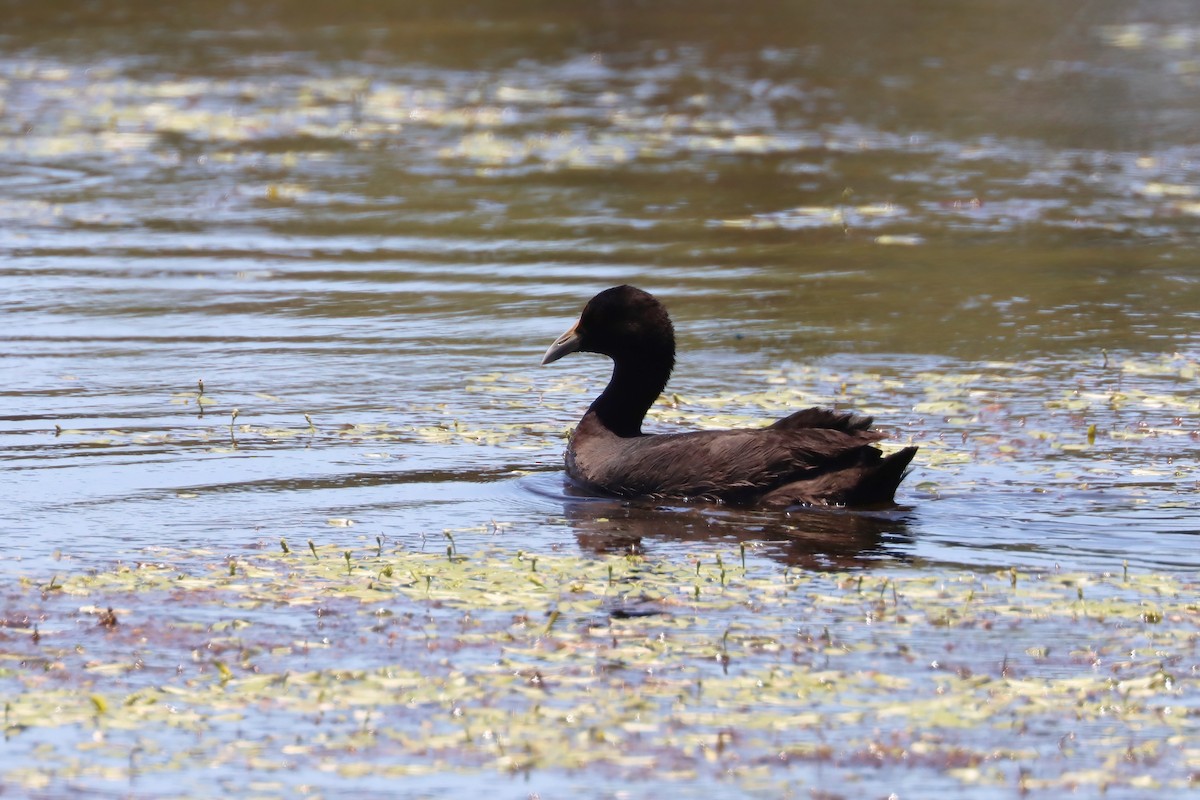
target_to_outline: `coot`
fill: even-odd
[[[799,504],[867,506],[893,503],[894,493],[917,449],[909,446],[885,457],[873,444],[886,436],[870,429],[872,418],[820,408],[802,409],[764,428],[713,430],[673,434],[643,434],[641,428],[646,412],[665,387],[675,362],[674,330],[664,306],[650,294],[627,284],[602,291],[586,304],[578,321],[552,344],[541,361],[544,366],[572,352],[597,352],[614,360],[613,374],[606,388],[591,405],[570,438],[565,456],[568,475],[591,490],[619,496],[709,499],[748,506],[781,508]]]

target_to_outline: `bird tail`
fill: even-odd
[[[866,473],[856,484],[846,502],[853,505],[877,505],[894,503],[894,494],[900,483],[909,472],[908,467],[919,448],[911,446],[902,449],[883,458]]]

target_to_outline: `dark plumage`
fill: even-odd
[[[547,350],[541,364],[548,364],[571,352],[593,352],[609,356],[615,362],[611,381],[585,414],[570,439],[565,457],[568,475],[591,489],[622,496],[705,498],[761,507],[784,507],[796,504],[842,504],[859,506],[889,504],[917,449],[911,446],[885,457],[873,444],[886,436],[870,429],[871,418],[817,408],[801,410],[766,427],[651,435],[641,433],[643,417],[665,386],[674,366],[675,346],[673,328],[665,308],[652,295],[628,285],[607,289],[588,301],[578,321]]]

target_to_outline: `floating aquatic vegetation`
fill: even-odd
[[[1117,487],[1142,493],[1154,478],[1167,488],[1192,474],[1196,460],[1179,442],[1200,440],[1200,405],[1195,390],[1200,368],[1193,356],[1170,354],[1148,360],[1100,356],[1079,364],[1074,381],[1063,382],[1060,367],[1031,363],[988,362],[948,365],[945,370],[924,372],[844,370],[823,363],[744,371],[743,390],[690,392],[687,388],[664,395],[648,412],[647,430],[676,431],[762,425],[805,406],[829,406],[875,416],[876,424],[891,435],[883,449],[919,444],[918,483],[928,495],[943,494],[945,481],[956,475],[954,491],[971,490],[960,476],[986,477],[999,466],[1012,465],[1036,492],[1068,485],[1079,491]],[[466,379],[462,403],[412,404],[383,410],[372,420],[334,422],[322,411],[288,412],[295,404],[268,391],[247,392],[233,401],[210,389],[175,393],[169,401],[195,410],[196,422],[161,431],[57,426],[54,435],[62,448],[195,448],[227,454],[279,447],[351,447],[364,462],[400,457],[409,446],[427,445],[491,447],[555,457],[601,380],[593,376],[531,371],[479,374]]]
[[[889,204],[849,206],[810,206],[791,209],[780,212],[760,214],[749,217],[726,219],[719,222],[720,227],[757,230],[776,229],[792,230],[826,226],[864,225],[875,226],[886,220],[902,215],[900,210]],[[892,242],[902,242],[904,237],[890,237]]]
[[[763,780],[796,789],[818,778],[872,782],[871,774],[935,776],[969,795],[971,788],[1017,784],[1045,790],[1186,787],[1198,765],[1185,735],[1200,702],[1186,666],[1197,656],[1195,584],[1185,579],[1119,570],[1106,574],[893,572],[886,575],[797,572],[735,552],[678,561],[519,552],[499,545],[463,554],[447,530],[445,551],[418,552],[359,537],[349,546],[255,548],[225,557],[206,550],[154,550],[141,561],[98,572],[27,579],[4,596],[6,652],[0,663],[9,747],[37,749],[37,763],[9,767],[4,781],[32,792],[72,783],[168,780],[177,772],[218,762],[249,780],[283,780],[288,763],[327,759],[337,776],[400,775],[423,770],[520,772],[536,778],[581,770],[627,779],[691,780],[708,774],[745,787]]]

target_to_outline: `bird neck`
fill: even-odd
[[[614,359],[614,370],[607,387],[593,403],[590,409],[604,426],[619,437],[641,436],[641,425],[648,410],[662,392],[670,376],[673,365],[673,355],[649,357],[643,353],[636,365],[624,359]]]

